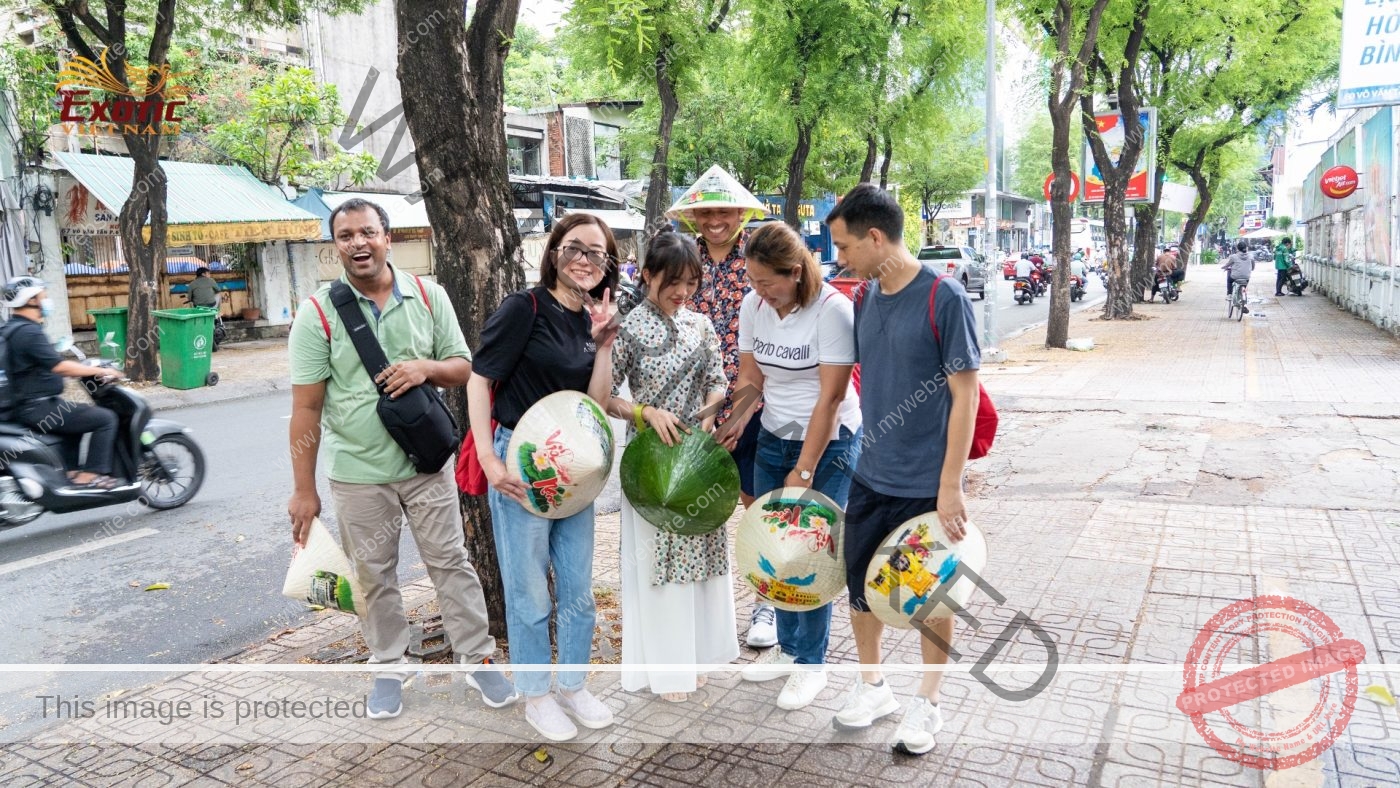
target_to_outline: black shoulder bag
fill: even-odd
[[[419,473],[438,473],[457,449],[460,441],[457,425],[437,389],[427,381],[401,393],[393,400],[384,391],[384,387],[376,383],[379,394],[377,413],[389,434],[404,452]],[[353,292],[347,284],[338,281],[332,285],[330,292],[331,299],[364,366],[373,381],[390,364],[369,326]]]

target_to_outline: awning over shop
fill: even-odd
[[[330,240],[329,216],[334,209],[350,199],[363,199],[383,207],[388,215],[391,230],[396,232],[418,229],[431,229],[424,201],[410,202],[405,195],[383,193],[341,192],[324,192],[313,187],[296,200],[294,204],[320,217],[321,221],[321,240]]]
[[[278,190],[259,181],[243,167],[164,161],[160,164],[167,177],[168,244],[172,246],[317,239],[321,237],[321,221],[317,216],[287,201]],[[57,162],[113,213],[120,211],[131,191],[134,167],[130,158],[77,153],[54,153]],[[83,233],[83,227],[64,228],[71,232]]]
[[[582,213],[592,215],[603,221],[611,230],[642,231],[645,227],[645,218],[642,214],[621,210],[592,209],[580,208],[565,208],[565,214]]]

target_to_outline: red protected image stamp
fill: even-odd
[[[1307,762],[1326,752],[1345,729],[1353,712],[1358,683],[1356,665],[1364,661],[1365,649],[1361,642],[1344,637],[1335,622],[1314,606],[1292,597],[1266,595],[1233,603],[1212,616],[1193,643],[1184,663],[1184,688],[1176,703],[1208,744],[1229,759],[1257,769],[1284,770]],[[1225,666],[1261,660],[1265,650],[1286,652],[1269,661],[1227,674]]]

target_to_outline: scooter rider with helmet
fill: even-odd
[[[119,378],[121,373],[108,368],[86,366],[60,357],[41,327],[54,308],[43,281],[30,275],[11,279],[0,293],[0,299],[11,311],[11,318],[3,328],[8,344],[7,370],[14,392],[14,419],[38,433],[64,437],[64,459],[73,486],[104,490],[120,487],[122,482],[111,477],[114,446],[118,428],[118,416],[109,410],[67,401],[62,398],[65,377],[109,380]],[[85,461],[79,471],[78,450],[84,433],[91,436]]]

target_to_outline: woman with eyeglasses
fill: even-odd
[[[618,280],[615,239],[605,223],[589,214],[569,214],[554,225],[542,257],[540,286],[509,295],[484,326],[468,386],[469,415],[472,425],[486,425],[493,418],[499,423],[493,437],[486,429],[473,430],[477,454],[490,486],[488,496],[500,570],[507,599],[507,631],[516,689],[526,698],[526,719],[542,736],[553,741],[568,741],[579,733],[574,723],[596,729],[612,724],[613,712],[584,687],[587,671],[559,671],[556,692],[551,693],[551,670],[523,668],[551,664],[550,617],[555,602],[558,657],[561,664],[589,663],[595,622],[592,574],[594,543],[594,511],[591,505],[575,515],[555,520],[539,517],[525,507],[525,483],[510,474],[503,460],[514,429],[531,404],[563,389],[583,392],[602,404],[609,400],[612,386],[612,345],[618,330],[615,305],[610,301]],[[546,573],[553,566],[557,601],[550,598]]]

